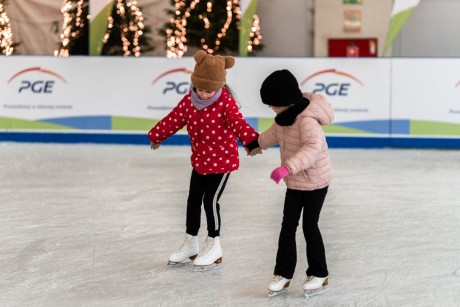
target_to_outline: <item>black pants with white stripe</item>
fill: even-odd
[[[210,237],[220,236],[221,221],[220,214],[220,206],[218,202],[225,188],[230,173],[202,175],[193,170],[190,182],[189,194],[187,202],[186,227],[186,233],[195,236],[197,235],[200,227],[201,217],[201,206],[203,203],[205,211],[207,223],[208,235]]]

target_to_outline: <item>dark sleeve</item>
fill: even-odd
[[[256,148],[260,147],[260,146],[257,139],[244,146],[250,151],[251,151]]]

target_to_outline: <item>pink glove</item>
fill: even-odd
[[[285,166],[280,166],[273,170],[270,176],[270,178],[274,180],[277,184],[281,181],[280,180],[289,175],[290,175],[290,173],[289,169]]]

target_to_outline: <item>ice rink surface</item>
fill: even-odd
[[[185,206],[191,169],[189,160],[190,150],[189,146],[163,146],[155,153],[146,146],[71,144],[0,143],[0,306],[460,306],[460,150],[331,149],[334,175],[320,221],[330,273],[330,291],[312,299],[304,299],[302,287],[306,269],[305,244],[300,226],[297,233],[298,259],[295,275],[287,292],[268,299],[266,289],[272,276],[282,215],[285,184],[277,185],[268,178],[272,169],[279,165],[277,149],[271,149],[255,157],[248,157],[241,149],[241,168],[231,175],[226,189],[221,199],[223,269],[210,272],[194,272],[191,265],[176,268],[167,266],[167,257],[182,244],[185,228]],[[203,210],[200,240],[206,237],[206,224]]]

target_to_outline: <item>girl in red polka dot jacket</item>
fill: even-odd
[[[262,153],[257,141],[259,135],[246,121],[240,112],[237,104],[226,85],[226,70],[234,66],[235,58],[228,56],[214,56],[200,49],[193,55],[196,62],[191,78],[192,90],[186,94],[174,109],[153,127],[148,134],[152,150],[158,149],[163,141],[174,134],[186,125],[191,143],[191,164],[193,168],[191,176],[186,215],[186,232],[185,239],[178,251],[169,256],[169,265],[179,265],[193,261],[195,266],[194,271],[207,270],[220,268],[220,264],[222,260],[222,250],[220,244],[220,234],[221,222],[219,201],[231,172],[237,170],[239,166],[239,155],[237,139],[241,142],[250,155]],[[205,208],[208,235],[200,252],[197,234],[200,227],[202,202]]]

